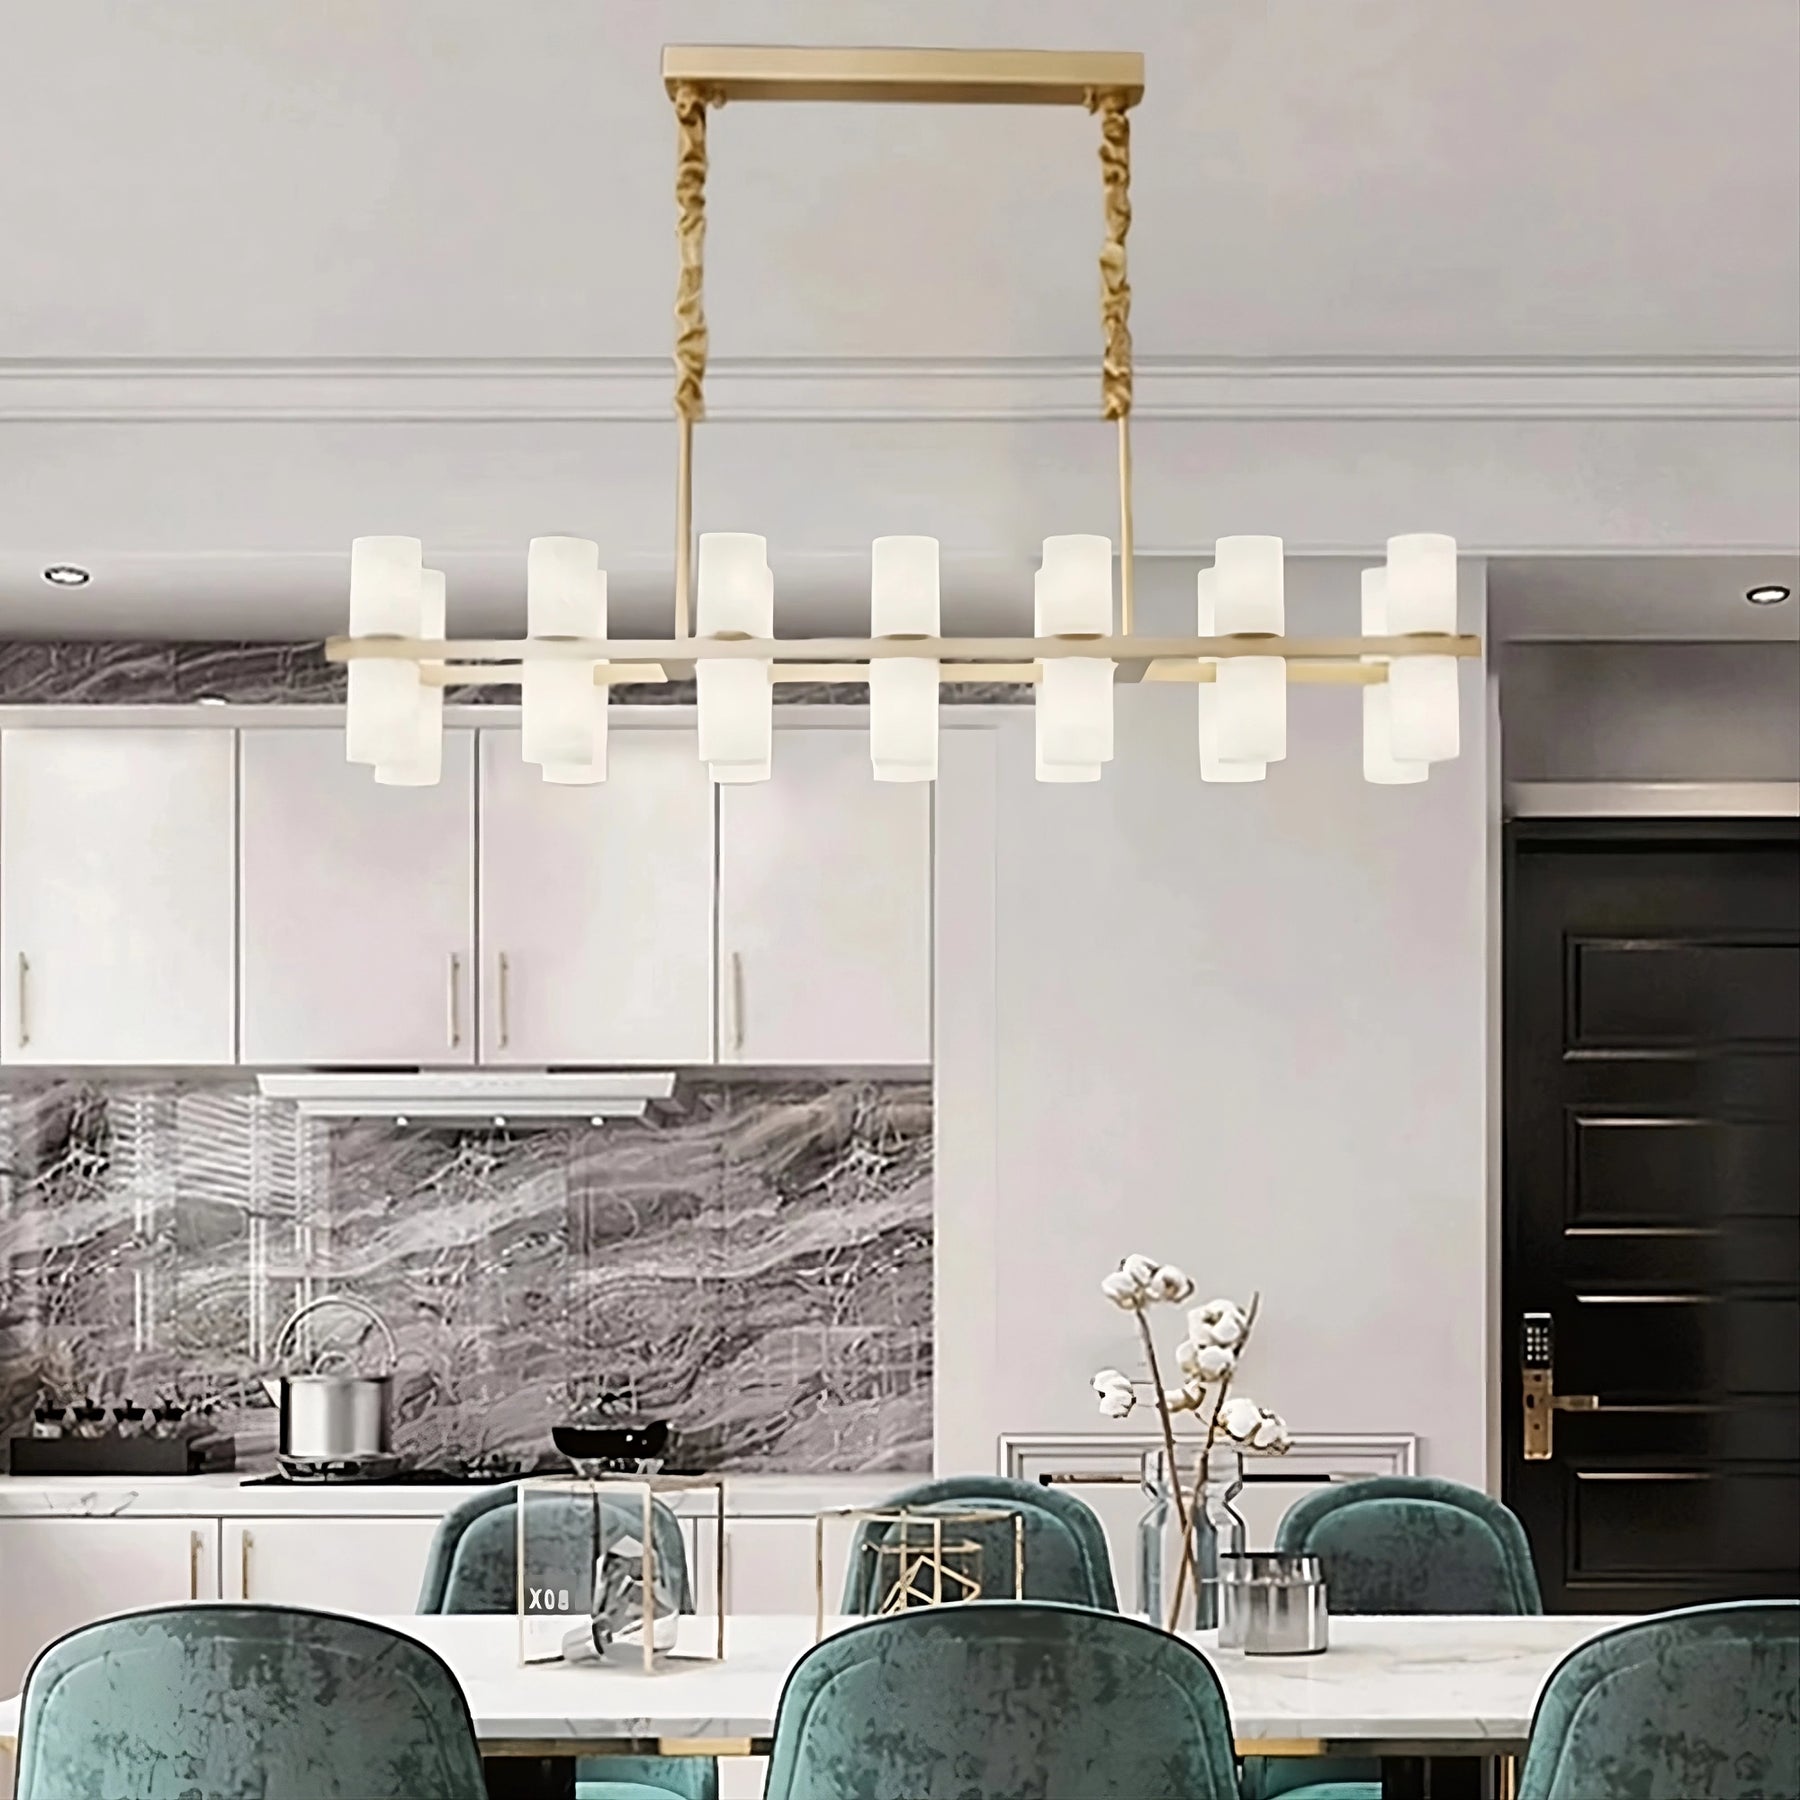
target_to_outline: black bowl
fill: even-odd
[[[634,1475],[655,1472],[666,1455],[672,1430],[667,1420],[653,1420],[627,1424],[560,1424],[552,1427],[553,1444],[579,1471]]]

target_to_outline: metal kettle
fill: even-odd
[[[329,1294],[301,1305],[285,1321],[274,1345],[274,1361],[279,1365],[299,1324],[317,1309],[336,1305],[359,1313],[378,1330],[386,1344],[387,1367],[376,1375],[326,1371],[328,1362],[349,1363],[343,1351],[324,1351],[307,1371],[265,1379],[263,1386],[279,1409],[279,1453],[282,1458],[305,1463],[331,1463],[385,1457],[390,1453],[393,1375],[398,1360],[396,1340],[387,1324],[369,1303],[349,1294]]]

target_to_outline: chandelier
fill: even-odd
[[[1376,783],[1416,783],[1459,751],[1458,659],[1479,655],[1480,639],[1458,635],[1455,540],[1432,532],[1390,537],[1384,563],[1361,572],[1359,636],[1308,638],[1285,636],[1283,540],[1262,535],[1222,537],[1197,579],[1195,636],[1151,636],[1135,630],[1130,418],[1133,386],[1125,239],[1129,228],[1129,110],[1143,95],[1143,57],[1133,53],[670,46],[662,65],[677,124],[676,536],[672,636],[638,641],[607,637],[606,576],[594,541],[565,536],[532,539],[527,555],[527,636],[521,640],[448,640],[443,574],[425,567],[419,539],[364,536],[352,545],[348,636],[329,641],[326,657],[348,665],[347,754],[386,784],[432,785],[440,775],[444,689],[510,683],[521,689],[522,755],[552,782],[583,784],[605,780],[609,689],[617,685],[694,680],[699,754],[716,782],[760,782],[772,774],[774,683],[866,684],[874,779],[929,782],[937,773],[940,686],[1009,683],[1033,687],[1037,778],[1057,782],[1096,781],[1113,754],[1113,693],[1117,683],[1172,682],[1195,686],[1199,772],[1206,781],[1254,782],[1286,754],[1288,685],[1347,684],[1363,688],[1363,774]],[[937,539],[888,535],[872,542],[868,637],[777,638],[766,539],[744,532],[693,533],[693,434],[703,411],[708,339],[702,300],[708,110],[730,101],[840,101],[1084,106],[1099,122],[1102,189],[1100,418],[1116,423],[1119,501],[1116,617],[1112,539],[1085,533],[1044,539],[1031,637],[956,637],[942,633]]]

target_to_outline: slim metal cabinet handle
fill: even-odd
[[[240,1582],[241,1598],[248,1600],[251,1596],[251,1562],[253,1543],[253,1534],[248,1528],[244,1528],[241,1533],[240,1556]]]
[[[510,961],[508,954],[502,950],[497,958],[498,993],[497,998],[498,1024],[498,1045],[502,1050],[510,1046],[510,1016],[509,993]]]
[[[28,1047],[30,1040],[27,989],[30,965],[27,955],[21,951],[17,958],[17,1041],[20,1048]]]
[[[461,1041],[460,1016],[460,993],[461,955],[456,952],[450,952],[448,960],[447,1001],[448,1005],[448,1042],[451,1049],[459,1048]]]
[[[728,987],[731,1019],[730,1046],[733,1051],[742,1051],[745,1039],[745,1012],[743,959],[739,952],[731,951],[728,960]]]
[[[202,1548],[202,1537],[198,1531],[190,1530],[189,1563],[190,1585],[190,1599],[197,1601],[199,1597],[200,1579],[200,1560]]]

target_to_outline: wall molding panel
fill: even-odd
[[[669,359],[655,358],[421,358],[17,359],[0,362],[0,422],[81,424],[216,422],[659,422],[671,417]],[[1137,415],[1150,420],[1567,419],[1723,420],[1800,418],[1800,364],[1784,358],[1548,359],[1189,358],[1146,356],[1137,361]],[[715,359],[708,373],[709,416],[719,421],[916,421],[1082,419],[1098,416],[1098,357],[926,359],[765,358]]]

